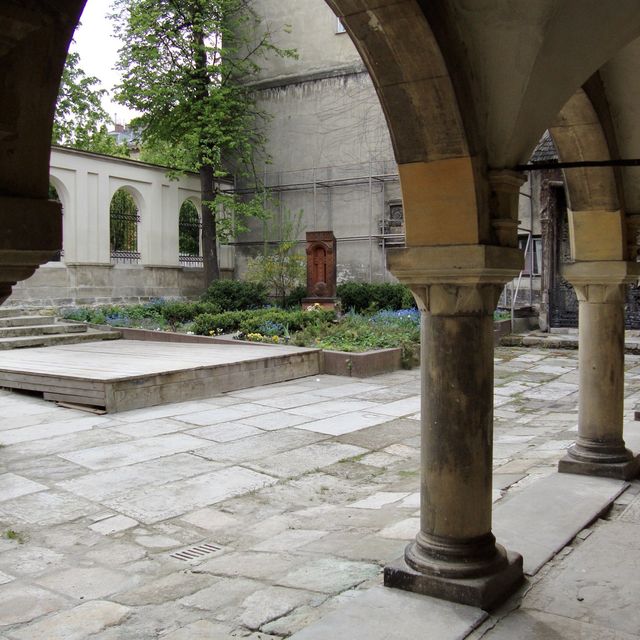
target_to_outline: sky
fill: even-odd
[[[119,82],[120,74],[114,70],[117,59],[117,52],[121,44],[113,35],[113,23],[106,17],[110,10],[111,0],[88,0],[81,19],[81,25],[76,31],[74,38],[75,42],[70,49],[80,54],[80,66],[87,75],[94,76],[100,79],[102,88],[107,89],[111,94],[113,86]],[[104,107],[114,121],[121,123],[127,122],[137,114],[107,98],[102,100]]]

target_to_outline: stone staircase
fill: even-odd
[[[33,347],[39,347],[102,340],[112,340],[121,338],[121,334],[116,331],[102,331],[88,328],[85,324],[61,321],[50,315],[41,315],[35,310],[28,310],[16,308],[0,308],[0,350]]]

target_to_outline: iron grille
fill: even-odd
[[[115,211],[110,212],[110,232],[111,254],[112,262],[121,263],[137,263],[140,259],[140,254],[138,250],[138,224],[141,218],[137,212]]]
[[[203,264],[203,259],[200,253],[200,239],[202,226],[197,211],[193,205],[191,206],[182,206],[179,218],[179,260],[181,265],[187,267],[201,267]]]

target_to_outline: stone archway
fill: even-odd
[[[549,0],[523,4],[516,12],[512,2],[488,0],[451,0],[439,3],[422,0],[327,0],[346,26],[370,71],[388,121],[402,180],[408,248],[390,253],[390,270],[411,286],[423,312],[423,436],[424,444],[421,531],[402,562],[386,571],[390,584],[484,607],[506,596],[522,577],[518,559],[496,546],[491,530],[492,343],[491,317],[501,285],[519,271],[523,259],[517,247],[517,192],[522,178],[511,169],[526,160],[542,133],[571,96],[620,49],[640,35],[637,0],[616,0],[615,7],[601,0]],[[27,7],[15,0],[7,0],[0,9],[7,39],[3,41],[0,92],[0,219],[6,231],[0,251],[4,300],[15,281],[26,277],[60,247],[60,207],[47,201],[47,169],[53,107],[69,41],[85,0],[35,0]]]

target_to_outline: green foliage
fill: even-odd
[[[254,309],[262,307],[266,305],[268,301],[267,293],[265,286],[259,283],[231,280],[219,280],[211,283],[207,290],[202,297],[203,301],[215,303],[223,311]]]
[[[409,288],[401,284],[349,282],[337,286],[337,295],[344,310],[352,310],[358,312],[385,310],[396,310],[412,308],[416,307],[414,299]]]
[[[402,311],[398,313],[383,311],[373,316],[367,317],[351,313],[344,316],[340,323],[330,328],[326,333],[315,340],[314,346],[348,352],[361,352],[384,348],[402,348],[401,358],[404,367],[409,368],[417,363],[420,330],[419,315],[417,311]]]
[[[302,282],[306,275],[306,258],[296,253],[297,242],[302,224],[302,210],[296,214],[289,212],[284,213],[280,222],[267,225],[265,232],[267,242],[264,253],[248,261],[247,278],[252,281],[261,283],[272,292],[282,307],[286,307],[287,297],[296,288],[302,286]]]
[[[179,255],[198,256],[200,253],[200,225],[198,212],[196,207],[190,200],[186,200],[182,205],[179,214]]]
[[[9,540],[18,542],[19,544],[23,544],[25,541],[25,535],[12,529],[6,529],[2,534],[2,538]]]
[[[248,0],[113,0],[113,19],[116,24],[116,32],[124,44],[119,53],[117,68],[123,72],[121,84],[116,88],[116,100],[142,114],[132,123],[141,129],[144,158],[183,171],[199,171],[201,176],[203,212],[203,254],[207,279],[213,280],[219,277],[215,239],[234,235],[233,224],[241,225],[244,216],[266,216],[260,195],[247,203],[221,192],[220,179],[226,176],[231,163],[236,175],[254,176],[255,157],[264,151],[265,140],[260,123],[267,117],[257,106],[251,83],[260,70],[259,61],[268,55],[287,57],[295,55],[294,51],[280,48],[274,44],[275,32],[259,18]],[[223,206],[228,215],[221,216]]]
[[[207,313],[217,313],[221,310],[216,304],[205,302],[190,302],[155,300],[144,304],[126,305],[105,305],[98,307],[82,307],[63,310],[63,318],[95,324],[109,324],[113,326],[142,328],[159,329],[169,328],[175,330],[191,322],[196,316]]]
[[[299,285],[291,290],[285,298],[284,303],[284,308],[300,308],[303,299],[308,297],[307,289],[305,285]]]
[[[167,302],[160,308],[160,312],[165,321],[167,322],[172,330],[175,330],[179,325],[191,322],[199,315],[207,313],[213,314],[221,312],[219,306],[214,303],[200,302]]]
[[[242,311],[229,311],[217,314],[204,314],[195,318],[192,331],[199,335],[214,335],[220,332],[225,333],[240,331],[244,334],[259,333],[265,329],[265,325],[279,325],[282,331],[277,334],[284,337],[289,333],[303,330],[312,327],[326,325],[335,321],[335,312],[325,310],[308,312],[298,311],[290,311],[274,308]],[[271,333],[273,332],[267,331],[267,335]]]
[[[125,157],[129,156],[128,148],[124,145],[118,145],[108,133],[107,125],[112,122],[102,106],[101,101],[107,90],[95,88],[100,82],[98,78],[86,75],[80,66],[80,58],[78,52],[68,54],[63,73],[56,106],[52,137],[52,143],[93,152]]]

